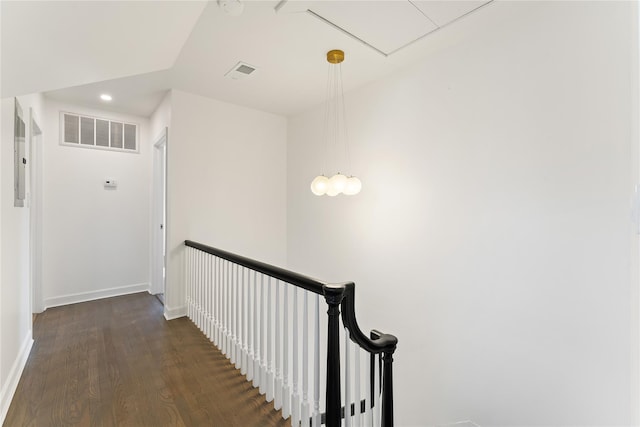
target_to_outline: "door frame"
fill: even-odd
[[[29,170],[29,194],[27,198],[29,210],[29,225],[30,229],[29,248],[29,272],[31,313],[40,313],[44,311],[44,303],[42,277],[42,221],[43,181],[42,177],[43,173],[43,133],[32,108],[29,108],[28,166]]]
[[[166,289],[166,254],[167,232],[166,215],[167,187],[166,182],[167,160],[168,128],[165,127],[161,133],[155,140],[153,153],[153,185],[152,228],[152,245],[151,280],[150,293],[155,295],[164,294]]]

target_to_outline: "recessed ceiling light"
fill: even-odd
[[[100,97],[103,101],[110,101],[112,100],[112,96],[107,94],[101,94]]]

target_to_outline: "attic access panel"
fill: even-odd
[[[418,40],[491,2],[492,0],[382,0],[370,1],[354,0],[350,1],[344,0],[337,1],[319,0],[310,1],[300,0],[280,0],[274,8],[277,13],[300,13],[305,12],[342,32],[346,35],[353,37],[384,56],[389,56]]]
[[[423,0],[411,0],[414,6],[431,19],[437,26],[442,27],[475,10],[489,2],[489,0],[465,0],[445,1]]]
[[[314,15],[363,41],[383,54],[388,55],[433,31],[439,27],[435,24],[409,1],[378,1],[372,2],[350,1],[317,1],[308,3],[308,10]]]

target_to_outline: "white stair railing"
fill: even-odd
[[[193,242],[187,241],[185,264],[187,315],[202,332],[259,391],[295,427],[327,425],[333,427],[383,426],[391,427],[393,423],[391,379],[391,357],[397,341],[395,337],[375,332],[370,339],[362,335],[355,321],[353,305],[353,284],[327,285],[304,276]],[[320,341],[321,294],[329,305],[329,336],[333,347],[340,347],[339,329],[332,330],[332,325],[337,325],[335,317],[341,305],[344,324],[342,351],[335,357],[328,353],[327,364],[337,363],[337,368],[327,369],[327,378],[321,378],[321,352],[328,350]],[[326,388],[327,401],[321,401],[320,388]],[[322,412],[321,405],[327,405],[329,401],[333,402],[330,410]],[[364,352],[366,363],[360,362]]]

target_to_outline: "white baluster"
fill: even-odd
[[[217,300],[216,327],[216,334],[217,340],[216,345],[221,351],[222,349],[221,333],[223,324],[222,319],[222,267],[223,263],[221,258],[217,258],[216,290]]]
[[[298,327],[299,318],[298,313],[298,288],[294,286],[293,291],[293,349],[293,375],[292,383],[293,381],[292,394],[292,426],[298,426],[300,422],[300,405],[299,382],[299,371],[298,360],[299,356],[298,347],[298,342],[299,338]]]
[[[201,252],[202,256],[201,266],[202,270],[201,275],[201,290],[200,292],[202,301],[201,306],[201,322],[202,326],[201,328],[204,335],[207,336],[207,308],[206,301],[207,303],[206,295],[207,273],[207,255],[205,252]]]
[[[234,360],[233,357],[233,263],[228,262],[227,283],[227,347],[227,355],[232,364]]]
[[[315,342],[314,349],[314,393],[312,423],[314,427],[320,427],[321,418],[319,405],[320,397],[320,319],[320,296],[316,294],[315,296],[314,327],[314,338]]]
[[[254,312],[252,309],[252,289],[251,272],[247,271],[247,289],[246,310],[247,316],[246,320],[247,342],[247,347],[246,351],[247,357],[247,381],[252,381],[254,377],[254,347],[253,336],[255,332],[252,321],[256,318]],[[255,279],[255,271],[254,273],[254,281]]]
[[[223,303],[222,305],[223,297],[223,259],[218,257],[217,262],[217,346],[221,351],[223,346],[222,341],[223,319]]]
[[[271,309],[272,305],[271,290],[271,277],[268,277],[268,295],[267,299],[268,303],[267,308],[267,363],[266,396],[266,401],[270,402],[274,400],[274,363],[272,349],[272,325],[271,321],[272,317]]]
[[[355,397],[354,401],[355,409],[354,424],[358,427],[362,426],[361,409],[361,402],[362,398],[361,391],[361,371],[360,364],[361,350],[358,344],[355,348],[354,360],[355,382]]]
[[[274,408],[279,411],[282,407],[282,364],[281,341],[280,314],[280,281],[276,279],[275,323],[275,373]]]
[[[202,262],[203,254],[200,250],[197,253],[197,266],[196,270],[197,274],[196,299],[197,304],[196,309],[196,317],[195,322],[200,330],[203,331],[202,320],[202,295],[201,297],[202,289],[202,273],[203,269]]]
[[[208,254],[203,251],[203,289],[202,293],[203,299],[203,313],[202,317],[203,325],[203,332],[206,337],[208,337],[208,318],[209,314],[208,309]]]
[[[364,420],[364,425],[368,427],[373,427],[372,402],[372,397],[374,393],[374,385],[370,377],[372,369],[371,357],[369,353],[365,353],[366,363],[366,379],[365,383],[367,384],[366,389]]]
[[[303,375],[302,396],[301,413],[301,426],[305,427],[309,426],[310,418],[311,415],[309,397],[309,360],[308,356],[309,348],[309,338],[308,315],[308,291],[305,291],[303,297],[303,337],[302,341],[303,359],[302,365],[303,369],[302,371]]]
[[[209,303],[209,339],[213,342],[215,331],[215,315],[214,302],[215,304],[214,290],[215,282],[214,284],[215,266],[215,257],[210,255],[208,256],[209,266],[208,291],[209,295],[208,299]]]
[[[288,292],[289,284],[284,282],[283,322],[283,375],[282,398],[283,399],[282,410],[283,418],[285,419],[289,418],[291,411],[291,390],[289,380],[289,365],[288,361],[289,357],[289,349],[288,345],[289,339],[289,330],[288,321],[289,313]]]
[[[260,381],[261,377],[260,370],[260,353],[259,340],[258,317],[258,312],[259,308],[258,303],[258,297],[257,272],[254,271],[253,290],[253,332],[253,383],[253,387],[260,387]]]
[[[225,260],[220,257],[219,264],[219,328],[219,347],[224,354],[225,327],[226,323],[225,314],[225,272]]]
[[[350,351],[351,343],[349,337],[349,332],[347,328],[345,328],[345,350],[344,348],[345,362],[344,389],[345,389],[344,400],[345,413],[344,422],[344,427],[351,427],[351,378],[350,355]]]
[[[242,317],[241,309],[242,289],[242,283],[244,271],[244,267],[236,265],[236,275],[237,273],[236,282],[236,306],[235,315],[236,323],[235,356],[236,354],[235,365],[236,369],[242,369],[242,356],[241,352],[242,342],[242,327],[241,323]]]
[[[224,346],[225,350],[224,353],[228,360],[231,358],[230,338],[231,336],[231,322],[230,305],[231,297],[230,299],[231,281],[231,263],[227,260],[225,263],[225,327]]]
[[[242,375],[247,375],[247,355],[249,351],[248,345],[249,339],[249,308],[248,304],[249,298],[248,299],[249,289],[249,270],[245,268],[245,273],[242,282],[242,350],[241,371]]]
[[[236,356],[235,350],[236,348],[236,318],[237,312],[235,309],[235,294],[237,289],[236,276],[237,271],[236,264],[231,263],[231,270],[230,293],[229,292],[230,300],[229,310],[230,316],[230,337],[229,342],[230,362],[235,366]]]
[[[186,294],[187,316],[189,318],[191,318],[191,311],[190,307],[191,295],[191,267],[190,256],[191,248],[186,246],[185,253],[185,277],[187,285],[186,288]]]
[[[234,347],[233,342],[233,336],[234,332],[233,325],[233,282],[234,264],[229,261],[228,267],[227,300],[227,314],[228,318],[227,333],[227,355],[231,363],[234,363],[233,350]]]
[[[190,297],[189,310],[190,308],[189,318],[193,320],[195,312],[194,307],[194,299],[195,277],[195,262],[194,258],[195,256],[195,252],[193,248],[191,248],[189,256],[190,266],[189,270],[190,276]]]
[[[207,294],[208,276],[208,253],[202,252],[203,256],[203,260],[202,262],[203,266],[202,279],[202,310],[202,324],[203,334],[208,337],[208,298]]]
[[[212,305],[213,315],[213,342],[215,346],[219,348],[218,333],[218,318],[219,314],[218,309],[218,270],[218,262],[219,258],[215,255],[213,258],[212,291],[212,295],[213,299]]]
[[[244,274],[243,275],[242,285],[241,314],[241,321],[242,339],[240,344],[241,346],[241,374],[246,376],[247,372],[247,362],[248,342],[247,315],[248,317],[247,300],[248,285],[247,283],[249,275],[249,270],[243,267]]]
[[[221,351],[226,356],[226,346],[225,342],[226,338],[226,311],[225,302],[226,294],[225,290],[226,264],[226,260],[220,258],[220,271],[219,273],[220,281],[220,331],[219,344]]]
[[[206,300],[205,298],[206,274],[206,253],[200,251],[200,289],[199,293],[200,305],[200,314],[199,318],[200,324],[200,328],[206,337],[206,320],[205,322],[206,308],[205,304]]]
[[[198,251],[197,256],[197,283],[196,294],[197,308],[196,321],[198,328],[202,331],[202,296],[202,274],[203,268],[202,263],[203,253],[200,251]]]
[[[220,348],[222,353],[226,355],[226,347],[225,343],[226,335],[226,313],[225,300],[226,296],[225,287],[225,283],[226,260],[220,258],[220,325],[220,333],[219,342]]]
[[[380,417],[381,413],[380,408],[381,407],[380,402],[380,380],[379,359],[379,355],[375,355],[374,360],[375,361],[374,366],[374,397],[373,418],[373,426],[380,426]]]
[[[199,260],[200,252],[194,249],[193,259],[194,257],[194,266],[193,270],[194,274],[194,278],[193,295],[192,294],[193,302],[193,322],[197,324],[199,307],[198,308],[199,300],[198,302],[199,274]]]
[[[265,341],[266,332],[265,305],[265,295],[264,276],[265,275],[261,274],[261,282],[260,311],[260,348],[262,352],[261,362],[260,367],[260,377],[259,390],[261,394],[265,394],[267,387],[266,388],[267,380],[267,353]]]
[[[204,290],[205,268],[205,253],[200,250],[200,283],[198,295],[200,310],[200,315],[198,316],[198,320],[200,324],[200,329],[204,335],[205,332],[204,323],[204,315],[205,311],[204,302],[205,301],[204,296]]]
[[[206,337],[206,275],[207,271],[206,266],[206,260],[207,256],[205,252],[201,252],[201,275],[200,273],[201,281],[200,293],[201,305],[201,312],[200,316],[201,330]]]
[[[201,291],[203,301],[202,302],[202,325],[203,333],[206,337],[208,330],[207,325],[208,321],[207,302],[207,278],[208,272],[207,265],[208,253],[202,252],[203,257],[202,264],[203,269],[202,276],[202,293]]]
[[[243,327],[242,356],[242,368],[241,372],[244,376],[248,374],[248,348],[250,339],[248,333],[249,335],[249,291],[250,271],[246,269],[243,281],[243,297],[242,301],[243,305],[243,318],[242,323]]]
[[[235,302],[235,328],[236,332],[235,345],[235,351],[236,359],[235,365],[236,369],[241,369],[241,359],[242,361],[241,350],[242,331],[241,322],[242,317],[241,306],[241,301],[242,281],[241,275],[243,267],[236,265],[236,278],[235,293],[236,297]]]
[[[211,317],[210,308],[210,255],[204,252],[204,280],[203,282],[204,286],[204,290],[203,294],[204,298],[204,311],[203,315],[204,329],[205,335],[209,340],[211,336],[210,321]]]
[[[196,289],[198,281],[197,282],[198,276],[198,268],[196,256],[198,255],[194,248],[191,252],[191,312],[191,316],[189,316],[193,322],[195,322],[196,314]]]
[[[219,297],[219,332],[218,345],[220,349],[223,353],[225,336],[225,312],[224,297],[225,299],[224,284],[225,260],[221,258],[219,260],[219,271],[218,275],[219,279],[219,291],[218,289]]]

